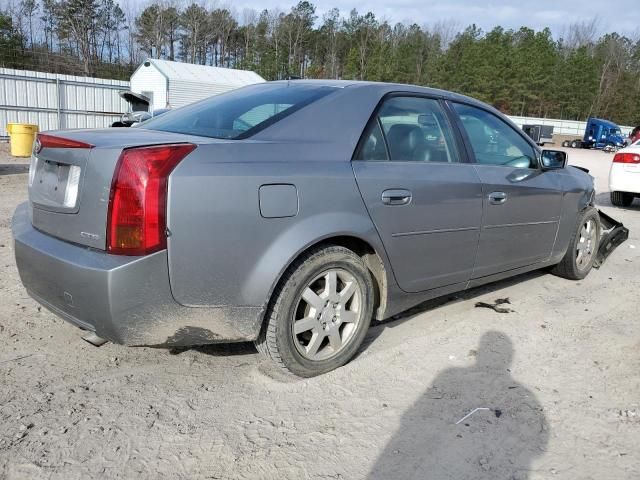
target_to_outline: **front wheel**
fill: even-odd
[[[598,212],[595,208],[589,207],[580,214],[576,228],[569,243],[567,251],[561,262],[552,269],[553,274],[569,279],[578,280],[585,278],[591,269],[595,260],[599,246],[601,227]]]
[[[275,292],[267,312],[266,323],[256,343],[257,349],[281,367],[298,376],[311,377],[328,372],[345,364],[354,356],[362,342],[370,324],[373,310],[373,285],[371,275],[361,258],[352,251],[340,246],[328,246],[307,253],[290,267]]]

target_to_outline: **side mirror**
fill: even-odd
[[[543,150],[541,156],[542,166],[543,170],[549,170],[562,169],[566,167],[567,161],[567,156],[566,152],[562,151],[552,150]]]

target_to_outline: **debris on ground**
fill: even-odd
[[[28,355],[17,356],[19,357],[11,358],[6,360],[0,361],[0,364],[2,364],[20,360],[28,358],[34,355],[35,354],[26,354]]]
[[[515,310],[508,308],[499,306],[502,305],[507,304],[511,305],[511,302],[509,298],[499,298],[494,301],[494,303],[492,304],[484,302],[477,302],[475,305],[476,308],[488,308],[493,310],[498,313],[508,313],[515,312]]]
[[[459,424],[463,421],[471,416],[478,411],[490,411],[491,409],[487,407],[480,407],[476,408],[463,417],[454,424],[458,425]]]
[[[473,415],[475,413],[479,411],[489,411],[493,412],[496,418],[499,418],[502,414],[502,410],[500,409],[492,409],[488,407],[478,407],[473,410],[459,420],[455,423],[457,425]]]

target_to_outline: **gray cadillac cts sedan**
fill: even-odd
[[[283,81],[250,86],[164,114],[135,128],[47,132],[37,138],[29,174],[29,201],[17,207],[13,220],[16,260],[23,285],[37,301],[66,320],[93,333],[94,341],[103,339],[127,345],[188,345],[253,340],[260,351],[299,377],[318,375],[345,364],[357,352],[372,319],[385,319],[427,299],[551,265],[556,274],[572,279],[584,278],[597,260],[603,221],[593,206],[594,181],[586,172],[567,166],[564,152],[542,151],[500,112],[473,99],[448,92],[412,86],[342,81]]]

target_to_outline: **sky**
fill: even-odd
[[[615,31],[632,36],[640,36],[640,0],[618,0],[611,2],[592,0],[542,0],[518,1],[498,0],[487,3],[469,0],[310,0],[316,6],[320,19],[323,13],[334,7],[338,8],[345,17],[354,6],[361,14],[371,10],[379,19],[386,19],[392,22],[418,23],[420,25],[429,25],[440,21],[455,22],[461,29],[473,23],[488,31],[496,25],[516,29],[522,26],[539,29],[549,26],[556,37],[560,35],[564,27],[573,22],[589,22],[596,16],[600,33]],[[287,12],[298,0],[212,0],[216,4],[230,6],[239,13],[247,7],[259,10],[276,7]]]

